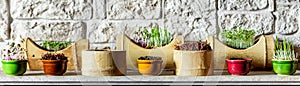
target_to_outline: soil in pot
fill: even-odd
[[[62,75],[66,72],[67,66],[67,64],[68,60],[42,60],[45,74],[50,75]]]
[[[142,57],[138,58],[137,62],[138,64],[138,68],[139,72],[143,75],[159,75],[159,74],[162,70],[162,62],[163,62],[161,58],[162,57],[145,56],[147,57]]]
[[[298,60],[277,60],[273,59],[272,61],[273,67],[274,72],[279,75],[293,75],[296,71],[298,64]]]
[[[204,76],[211,75],[213,74],[213,70],[212,63],[213,65],[212,58],[212,51],[184,51],[174,50],[174,62],[176,66],[176,75],[179,76]]]
[[[68,59],[67,58],[63,53],[54,54],[52,53],[47,53],[43,55],[41,59],[41,60],[43,63],[43,67],[45,74],[50,75],[62,75],[66,72]]]
[[[26,72],[27,66],[27,60],[2,60],[1,63],[2,61],[2,66],[3,72],[7,75],[19,76],[24,74]]]
[[[174,51],[174,58],[173,58],[176,68],[176,75],[181,76],[203,76],[212,75],[213,73],[213,65],[212,51],[210,45],[205,42],[201,42],[193,41],[191,42],[185,42],[184,44],[177,46],[176,47]]]
[[[235,75],[247,75],[249,73],[251,65],[252,59],[250,58],[244,58],[246,59],[240,58],[229,58],[231,59],[226,59],[227,67],[229,69],[227,69],[230,74]]]

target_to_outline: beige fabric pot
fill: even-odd
[[[174,50],[174,60],[176,67],[176,75],[181,76],[203,76],[212,75],[213,73],[213,60],[212,51],[202,51],[204,50],[198,51],[186,51]]]
[[[86,50],[82,51],[82,53],[83,58],[82,61],[82,66],[83,66],[81,70],[82,74],[82,75],[91,76],[108,76],[125,75],[126,73],[126,52],[124,51],[93,51]]]

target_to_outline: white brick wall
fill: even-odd
[[[300,46],[299,20],[300,0],[0,0],[0,41],[11,39],[18,37],[30,37],[37,41],[50,39],[62,41],[75,41],[82,38],[88,38],[93,46],[114,46],[115,38],[117,34],[124,33],[129,35],[140,28],[145,27],[150,27],[155,25],[159,25],[163,27],[167,27],[170,32],[174,35],[180,34],[184,36],[186,41],[199,40],[205,40],[205,36],[212,35],[217,37],[220,32],[225,29],[230,29],[235,26],[238,26],[249,29],[254,29],[257,31],[257,35],[268,34],[279,35],[280,38],[285,37],[292,39],[296,45]]]

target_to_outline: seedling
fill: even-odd
[[[8,42],[4,49],[2,50],[1,51],[1,55],[3,55],[2,59],[3,58],[5,60],[26,60],[25,58],[25,54],[26,50],[23,48],[22,48],[20,44],[15,42]]]
[[[285,37],[283,41],[284,42],[279,42],[279,40],[277,36],[276,35],[275,46],[275,54],[274,59],[281,60],[295,60],[297,59],[296,56],[294,49],[294,44],[293,46],[292,42],[287,41]]]
[[[141,29],[137,32],[135,32],[134,42],[142,47],[147,48],[149,49],[163,46],[170,43],[171,42],[173,38],[169,32],[168,32],[166,28],[162,29],[158,29],[160,28],[158,26],[154,26],[156,27],[152,28],[149,32],[145,27],[143,31]]]
[[[42,47],[50,51],[56,51],[61,50],[69,46],[70,44],[71,46],[71,42],[63,42],[49,41],[43,41],[41,44]]]
[[[238,29],[230,30],[225,30],[225,31],[221,33],[223,40],[225,43],[226,44],[231,47],[239,49],[244,49],[249,47],[253,45],[254,45],[255,39],[255,31],[253,30],[248,30],[237,28]]]

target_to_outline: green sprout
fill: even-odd
[[[275,44],[275,54],[274,59],[281,60],[295,60],[297,59],[295,53],[294,48],[294,44],[293,46],[292,42],[287,41],[285,37],[283,41],[284,42],[279,42],[279,40],[277,36],[276,35]]]
[[[171,35],[167,30],[166,28],[162,29],[157,26],[156,26],[152,28],[151,28],[149,32],[146,27],[145,29],[144,27],[144,31],[140,30],[137,32],[135,32],[136,36],[134,39],[135,42],[141,46],[145,48],[151,48],[160,47],[168,44],[172,41],[173,37]]]
[[[231,47],[240,49],[244,49],[252,46],[253,44],[254,46],[255,38],[255,31],[253,30],[248,30],[237,28],[238,29],[230,30],[226,30],[221,33],[223,40],[225,43],[226,44]]]
[[[42,47],[48,50],[52,51],[56,51],[61,50],[69,46],[70,44],[71,46],[71,42],[63,42],[49,41],[43,41],[41,44]]]

